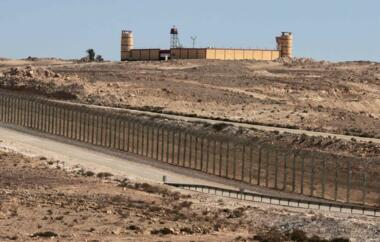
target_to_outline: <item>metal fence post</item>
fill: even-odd
[[[314,196],[314,180],[315,166],[314,155],[312,152],[311,156],[312,154],[311,161],[311,171],[310,186],[310,195],[313,196]]]
[[[222,176],[222,164],[223,160],[222,157],[223,159],[222,153],[223,143],[221,140],[219,143],[219,176]]]
[[[265,180],[266,187],[269,187],[269,149],[267,149],[266,156],[266,172],[265,177],[266,179],[265,178],[266,182]]]
[[[109,115],[108,118],[108,143],[107,147],[110,148],[112,148],[112,124],[113,119],[111,115]]]
[[[278,189],[278,165],[279,167],[278,160],[278,151],[276,148],[275,153],[275,189]]]
[[[262,155],[262,151],[263,147],[261,145],[259,148],[258,166],[257,181],[257,185],[261,185],[261,171]]]
[[[237,149],[238,145],[235,143],[234,142],[233,149],[233,179],[236,180],[237,166]]]
[[[62,136],[63,136],[63,129],[64,125],[63,114],[64,108],[62,107],[60,107],[59,122],[59,135]]]
[[[122,130],[123,135],[122,150],[125,151],[126,151],[126,122],[124,118],[122,121],[123,126],[122,124],[122,129],[123,131]]]
[[[12,100],[10,96],[7,96],[7,105],[6,103],[7,107],[6,105],[7,109],[7,123],[11,123],[12,122],[12,118],[11,111]]]
[[[119,132],[118,134],[119,126],[118,128],[119,124],[119,119],[118,117],[114,117],[114,132],[113,147],[115,150],[119,148],[118,146],[118,142]],[[119,139],[120,141],[120,138]]]
[[[296,159],[297,155],[294,151],[293,154],[292,169],[292,192],[296,191],[295,190],[296,178]]]
[[[242,146],[242,160],[241,175],[241,181],[244,181],[245,173],[245,148],[246,150],[245,145],[244,143]]]
[[[4,100],[3,102],[4,98],[4,95],[0,95],[0,110],[1,108],[0,115],[0,121],[2,122],[4,121],[3,117],[4,119],[4,111],[3,113],[4,107]]]
[[[145,125],[143,124],[139,125],[141,126],[141,155],[144,155],[144,146],[145,148],[144,143],[145,138],[144,131]]]
[[[181,144],[182,132],[181,129],[178,133],[178,140],[177,155],[177,163],[175,164],[180,165],[180,160]]]
[[[150,132],[150,128],[147,124],[146,127],[146,134],[147,132],[146,139],[146,157],[149,157],[149,148],[150,144],[149,139],[150,141],[150,135],[148,134],[150,134],[149,130]]]
[[[48,120],[47,111],[47,104],[45,100],[44,100],[42,104],[43,112],[43,132],[47,133],[47,125],[48,121],[46,120]]]
[[[151,129],[151,156],[150,156],[153,160],[154,158],[154,152],[155,142],[154,144],[155,140],[155,137],[154,132],[155,134],[154,130],[155,132],[155,127],[152,123],[151,126],[152,124]]]
[[[230,141],[227,141],[227,145],[226,156],[226,164],[225,173],[225,177],[229,178],[228,177],[229,171],[229,167],[230,159],[229,161],[230,157],[229,159],[230,149]]]
[[[192,138],[193,138],[192,134],[189,134],[189,167],[191,168],[193,167],[192,156]]]
[[[183,162],[182,162],[184,167],[186,167],[186,155],[187,141],[187,137],[188,135],[186,131],[184,133],[184,137],[183,152]]]
[[[172,150],[171,159],[171,163],[174,164],[175,162],[175,129],[173,129],[172,132]]]
[[[367,174],[368,164],[366,163],[363,170],[363,178],[362,195],[362,203],[365,204],[366,204],[367,187]]]
[[[338,194],[338,162],[336,159],[335,164],[335,183],[334,196],[334,200],[337,200]]]
[[[82,137],[81,139],[82,133],[82,116],[83,116],[80,108],[78,111],[77,119],[78,127],[77,136],[77,140],[81,141]]]
[[[203,158],[204,154],[203,156],[204,148],[204,137],[201,136],[200,139],[201,137],[201,144],[200,142],[201,147],[200,152],[200,170],[203,171],[204,163],[203,165],[204,160]]]
[[[20,106],[20,99],[18,96],[16,99],[16,119],[15,123],[18,125],[19,125],[20,117],[20,111],[21,113]]]
[[[64,113],[63,118],[64,122],[63,131],[63,135],[64,137],[68,137],[68,129],[69,125],[68,114],[68,108],[66,107],[64,107]]]
[[[197,169],[198,165],[198,137],[196,134],[195,139],[195,149],[194,160],[195,158],[194,163],[194,169]]]
[[[326,177],[326,161],[327,160],[323,159],[322,164],[322,170],[323,168],[322,173],[322,198],[325,198],[325,193]]]
[[[304,194],[304,171],[305,155],[303,155],[301,161],[301,185],[300,183],[301,187],[300,192],[302,194]]]
[[[287,165],[287,156],[286,152],[283,156],[284,162],[284,173],[283,186],[283,190],[286,191],[287,189],[287,168],[288,170]]]
[[[95,145],[96,139],[95,137],[96,133],[96,124],[98,120],[97,119],[97,115],[94,113],[92,113],[92,131],[91,140],[91,144]]]
[[[55,125],[56,115],[55,108],[56,110],[56,106],[54,103],[51,107],[50,114],[51,118],[50,133],[53,134],[54,134],[55,130]],[[26,114],[27,116],[27,113]]]
[[[207,144],[206,150],[207,148],[206,155],[206,172],[209,173],[209,155],[210,143],[210,139],[208,138],[206,138]]]
[[[131,130],[132,128],[131,141],[132,141],[131,150],[132,153],[135,153],[135,131],[136,123],[133,119],[132,126]]]
[[[106,146],[104,145],[103,144],[105,139],[103,137],[103,132],[105,137],[105,130],[104,119],[104,115],[100,115],[100,132],[99,130],[100,138],[100,146]]]
[[[9,112],[9,123],[12,123],[10,124],[14,123],[14,111],[13,113],[14,109],[14,100],[13,96],[10,96]]]
[[[159,148],[160,135],[159,137],[160,131],[160,127],[157,127],[156,130],[156,160],[159,160],[159,149],[160,147]]]
[[[29,121],[28,128],[33,128],[33,114],[34,108],[33,110],[34,105],[34,101],[29,99],[29,119],[28,117]]]
[[[213,172],[212,174],[216,175],[216,147],[217,143],[216,138],[213,143]]]
[[[165,147],[164,143],[165,145],[164,140],[165,132],[165,128],[162,127],[161,132],[161,161],[164,161],[164,149],[165,151],[164,147],[165,149],[164,145]]]
[[[40,122],[40,106],[39,108],[40,104],[38,99],[35,103],[35,113],[34,111],[35,119],[35,123],[34,127],[37,131],[39,130]],[[13,115],[12,105],[10,106],[11,108],[11,123],[13,118],[13,117],[12,113]],[[12,100],[13,102],[13,97]]]
[[[87,137],[86,142],[89,143],[91,143],[91,116],[90,110],[86,110],[86,125],[87,133],[86,131]]]
[[[130,152],[131,148],[130,150],[131,144],[131,130],[132,120],[128,120],[127,124],[128,126],[127,131],[128,129],[127,144],[127,152]]]
[[[170,130],[169,128],[165,130],[167,131],[166,134],[166,150],[165,159],[168,164],[169,162],[169,155],[170,139]]]
[[[249,180],[249,184],[252,184],[253,174],[253,148],[252,144],[250,145],[249,146],[249,150],[250,148],[249,155],[249,178],[248,178]]]

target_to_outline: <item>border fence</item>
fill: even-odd
[[[213,175],[241,182],[250,185],[260,186],[276,190],[353,204],[358,204],[376,207],[380,207],[380,161],[375,159],[356,158],[340,156],[321,152],[309,151],[269,144],[264,144],[248,138],[213,133],[161,122],[156,120],[133,115],[119,110],[91,107],[78,104],[53,101],[43,98],[0,92],[0,122],[17,125],[38,131],[94,145],[136,154],[155,160],[173,165],[192,169]]]

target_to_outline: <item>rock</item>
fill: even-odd
[[[112,233],[112,234],[116,235],[120,235],[122,230],[121,228],[117,228],[113,230]]]
[[[50,231],[46,231],[44,232],[37,232],[31,235],[31,237],[40,237],[49,238],[56,237],[59,235],[54,232]]]
[[[169,228],[165,227],[164,228],[152,230],[151,233],[152,234],[156,235],[157,234],[163,235],[176,234],[175,230],[173,228]]]
[[[192,228],[188,227],[184,227],[180,229],[180,232],[186,234],[193,234],[194,232]]]
[[[127,229],[135,231],[137,233],[138,232],[142,232],[142,229],[139,227],[135,225],[131,225],[127,227]]]

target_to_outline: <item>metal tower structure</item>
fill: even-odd
[[[192,47],[195,48],[196,44],[197,36],[192,36],[190,37],[192,41]]]
[[[170,31],[170,37],[171,35],[170,42],[170,48],[180,48],[181,46],[180,42],[179,37],[178,29],[174,26],[173,26]]]

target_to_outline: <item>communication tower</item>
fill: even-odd
[[[192,41],[192,47],[195,48],[196,44],[197,36],[192,36],[190,37]]]

